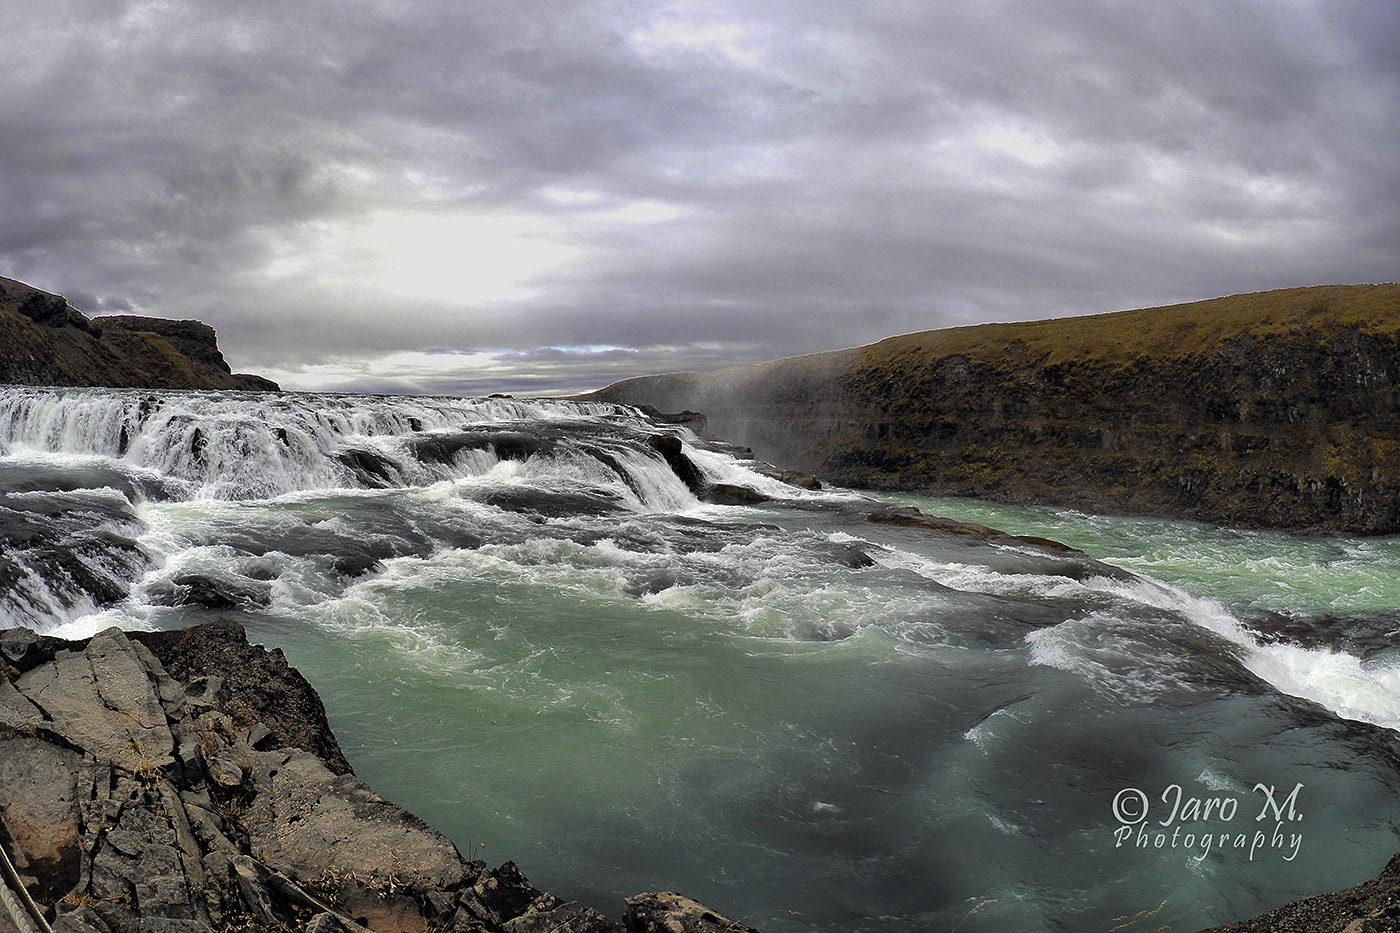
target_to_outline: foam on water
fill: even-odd
[[[435,436],[515,424],[532,430],[551,425],[565,429],[574,424],[592,428],[596,435],[575,441],[565,434],[560,450],[530,459],[527,474],[546,479],[563,475],[613,483],[620,477],[602,466],[609,458],[618,462],[630,495],[644,508],[676,509],[695,501],[656,453],[629,442],[657,430],[620,406],[565,401],[188,392],[152,393],[94,389],[67,390],[11,387],[0,397],[0,442],[8,452],[100,455],[186,484],[188,497],[257,501],[303,490],[349,488],[366,485],[412,486],[489,473],[499,461],[485,439],[440,460],[419,458],[414,451]],[[677,428],[672,432],[693,440],[691,433]]]
[[[53,542],[102,544],[80,555],[130,592],[107,605],[69,599],[60,574],[41,575],[55,604],[28,607],[50,631],[77,637],[106,627],[167,628],[229,613],[316,682],[358,773],[464,843],[489,836],[546,886],[594,904],[657,883],[721,901],[775,930],[1097,930],[1148,905],[1157,924],[1183,930],[1208,925],[1197,907],[1267,901],[1337,867],[1395,847],[1386,802],[1394,764],[1356,738],[1370,728],[1307,712],[1264,685],[1321,702],[1341,715],[1400,728],[1394,654],[1352,655],[1268,640],[1253,614],[1278,606],[1331,611],[1395,609],[1394,543],[1307,544],[1184,526],[907,500],[927,511],[1068,542],[1115,565],[1031,547],[1000,547],[866,521],[855,492],[795,490],[701,444],[684,429],[655,426],[616,406],[533,401],[8,389],[0,395],[0,441],[11,508],[30,496],[68,496],[41,523]],[[1291,780],[1294,773],[1328,804],[1309,843],[1313,867],[1277,870],[1182,854],[1114,851],[1109,803],[1125,782],[1157,792],[1168,782],[1196,782],[1212,792],[1246,794],[1254,779]],[[747,485],[775,498],[760,509],[700,504],[647,439],[671,432],[708,481]],[[86,501],[87,517],[70,528],[53,517]],[[0,529],[18,543],[29,528],[18,521]]]
[[[1317,702],[1341,717],[1369,723],[1400,731],[1400,661],[1368,663],[1348,653],[1325,649],[1311,649],[1260,640],[1217,600],[1197,598],[1180,590],[1149,580],[1134,587],[1146,600],[1165,609],[1181,612],[1192,622],[1233,642],[1242,649],[1245,667],[1282,693]]]

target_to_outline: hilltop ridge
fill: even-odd
[[[138,388],[279,390],[277,384],[260,376],[233,373],[219,349],[214,328],[194,320],[179,321],[129,315],[89,318],[61,297],[11,279],[0,277],[0,383],[39,385]]]
[[[1042,321],[985,324],[895,336],[871,345],[701,373],[677,373],[626,379],[583,397],[705,413],[715,434],[753,448],[757,455],[845,485],[1121,512],[1161,514],[1233,525],[1334,533],[1387,534],[1400,531],[1400,284],[1319,286],[1245,294],[1179,305]]]

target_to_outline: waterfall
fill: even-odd
[[[659,431],[631,410],[613,404],[500,398],[476,399],[208,392],[150,392],[95,389],[37,389],[15,387],[0,395],[0,451],[99,457],[131,473],[164,480],[167,494],[183,499],[260,500],[300,491],[424,486],[489,473],[505,460],[525,463],[522,478],[549,475],[572,482],[616,486],[618,494],[638,508],[675,509],[695,500],[645,438]],[[688,443],[695,439],[686,429],[669,429]]]
[[[358,491],[423,489],[447,482],[461,499],[559,517],[572,513],[675,511],[696,506],[696,497],[648,439],[661,431],[676,435],[687,450],[697,439],[683,428],[657,428],[631,409],[611,404],[501,398],[476,399],[214,392],[175,392],[7,387],[0,398],[0,578],[0,625],[24,624],[43,628],[99,612],[126,597],[132,585],[162,562],[161,548],[147,542],[146,503],[237,503],[276,502],[280,497]],[[209,600],[249,591],[246,580],[211,590],[207,574],[196,584],[157,582],[182,600],[192,585]],[[343,566],[372,566],[378,557],[345,558],[357,543],[341,537],[330,546]],[[291,547],[285,539],[306,539],[265,530],[253,553]],[[441,531],[430,542],[429,549],[461,543],[461,533]]]

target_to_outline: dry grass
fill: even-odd
[[[1259,337],[1356,327],[1367,333],[1400,336],[1400,284],[1319,286],[1244,294],[1173,306],[1040,321],[986,324],[929,331],[890,338],[866,348],[862,362],[867,367],[910,354],[935,359],[957,354],[989,364],[1045,359],[1051,363],[1091,360],[1126,365],[1141,355],[1154,358],[1189,356],[1246,333]]]

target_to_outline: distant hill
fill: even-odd
[[[114,316],[91,319],[70,306],[64,298],[0,276],[0,384],[152,388],[278,390],[277,384],[256,375],[233,374],[218,348],[214,329],[195,320],[178,321],[136,316]]]
[[[1181,305],[1044,321],[979,325],[904,335],[863,347],[701,373],[680,373],[627,379],[585,397],[706,413],[712,431],[767,458],[844,485],[1066,506],[1087,510],[1166,514],[1226,524],[1365,534],[1400,534],[1400,284],[1298,288],[1227,297]]]

